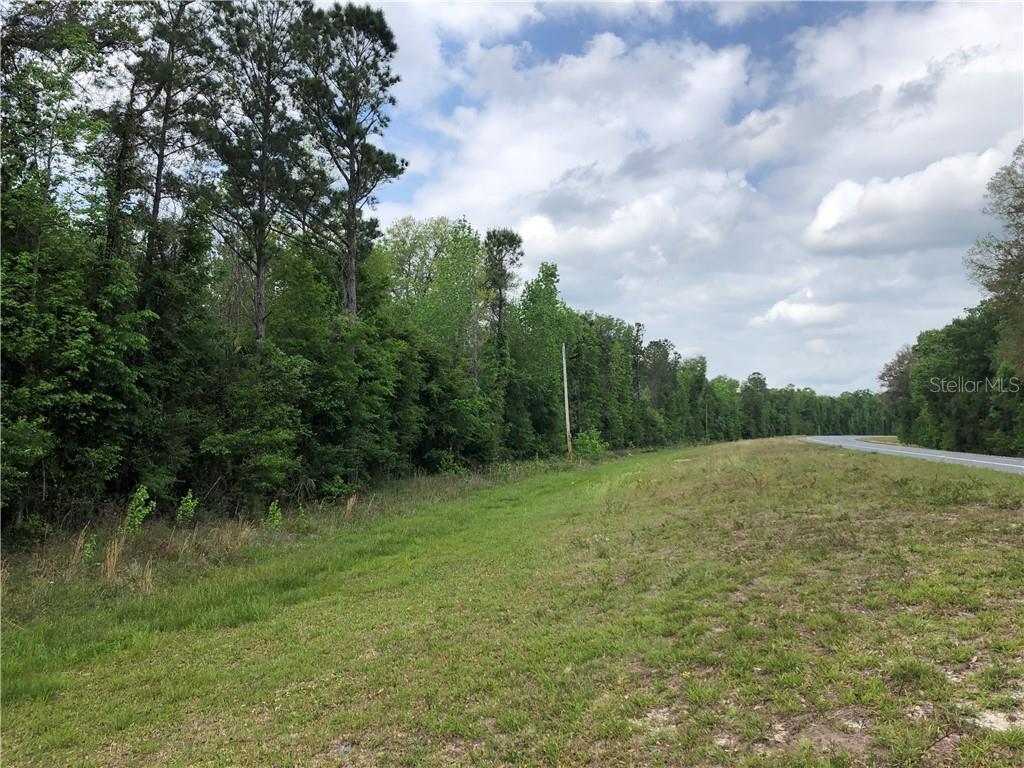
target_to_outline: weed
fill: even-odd
[[[194,497],[191,489],[189,489],[184,497],[181,498],[176,512],[175,519],[176,525],[181,526],[190,524],[194,518],[199,502],[199,500]]]
[[[597,429],[591,428],[578,433],[573,442],[573,447],[576,454],[581,458],[589,460],[597,460],[607,455],[609,448],[609,444],[601,440],[600,434]]]
[[[273,500],[267,511],[264,522],[265,528],[271,532],[276,531],[281,527],[282,521],[282,516],[278,500]]]
[[[97,534],[92,533],[85,541],[81,551],[81,562],[85,565],[89,565],[93,563],[95,559],[96,546],[97,542]]]
[[[129,501],[126,514],[119,528],[119,533],[126,537],[134,537],[141,531],[143,522],[155,509],[156,502],[150,499],[148,489],[143,485],[137,488]]]

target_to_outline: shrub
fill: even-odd
[[[97,541],[97,536],[94,532],[85,540],[81,554],[81,562],[86,565],[90,564],[94,561]]]
[[[54,531],[53,526],[42,517],[39,512],[30,512],[22,521],[12,524],[9,535],[6,520],[4,524],[4,543],[12,542],[20,544],[40,542],[49,537]]]
[[[191,489],[189,489],[184,497],[180,500],[178,508],[176,512],[175,521],[177,525],[187,525],[192,521],[199,504],[199,500],[194,497]]]
[[[282,521],[282,516],[278,501],[274,500],[270,505],[267,512],[264,523],[266,528],[271,531],[275,531],[280,528]]]
[[[609,447],[608,443],[603,441],[597,429],[591,428],[581,432],[576,436],[574,444],[574,449],[577,455],[583,459],[594,460],[599,459],[607,454]]]
[[[458,458],[452,451],[446,450],[433,452],[436,465],[437,471],[442,474],[461,477],[470,475],[470,470],[460,462]]]
[[[138,487],[129,502],[127,512],[119,528],[121,534],[129,537],[138,534],[141,530],[142,524],[145,518],[155,510],[156,502],[150,499],[148,489],[143,485]]]

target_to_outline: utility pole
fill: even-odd
[[[567,369],[565,344],[562,342],[561,352],[562,352],[563,386],[565,416],[565,425],[567,448],[569,462],[573,460],[573,455],[569,409],[569,403],[567,381]]]

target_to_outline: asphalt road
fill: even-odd
[[[864,437],[852,436],[820,436],[804,438],[809,442],[824,445],[883,454],[903,456],[927,460],[958,464],[1024,475],[1024,459],[1018,458],[946,451],[869,442]]]

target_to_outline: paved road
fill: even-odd
[[[1019,474],[1024,474],[1024,459],[1018,458],[946,451],[869,442],[864,437],[850,436],[820,436],[804,438],[810,442],[825,445],[891,455],[898,455],[927,460],[959,464]]]

